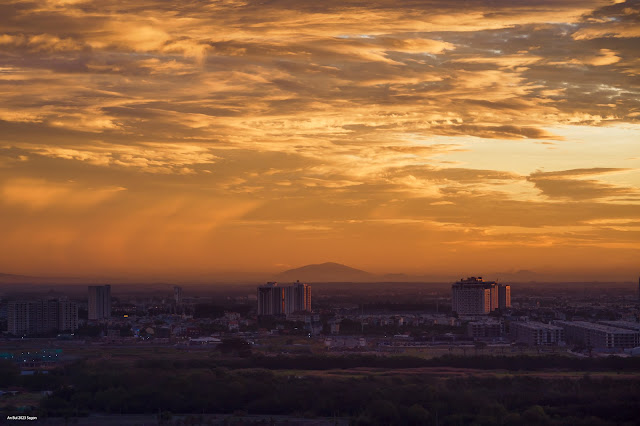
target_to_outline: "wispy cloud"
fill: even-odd
[[[348,2],[331,0],[320,3],[280,0],[260,3],[237,0],[174,3],[155,0],[9,0],[0,5],[0,209],[0,227],[19,248],[16,252],[43,267],[60,264],[71,270],[75,254],[90,266],[132,271],[138,262],[152,268],[151,252],[171,268],[239,265],[248,258],[252,265],[301,264],[329,250],[363,268],[368,261],[394,269],[424,265],[424,258],[441,256],[438,265],[457,265],[459,255],[482,264],[487,250],[507,256],[514,263],[528,261],[534,248],[589,247],[590,255],[628,247],[637,233],[621,219],[638,216],[640,178],[637,147],[640,113],[637,2],[597,0],[466,2],[465,7],[441,0]],[[0,249],[0,269],[11,269],[18,256]],[[47,244],[60,248],[55,262],[48,258]],[[263,246],[278,247],[265,256]],[[578,222],[581,229],[561,231]],[[20,242],[20,232],[33,242]],[[467,241],[468,250],[454,247]],[[299,243],[313,240],[313,248]]]

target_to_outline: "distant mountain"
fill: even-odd
[[[0,283],[5,284],[54,284],[58,283],[71,284],[80,284],[93,283],[110,282],[115,280],[111,280],[99,278],[80,277],[38,276],[31,276],[11,274],[4,273],[0,273]]]
[[[28,282],[32,282],[38,278],[28,276],[18,275],[12,274],[0,273],[0,282],[5,283]]]
[[[289,282],[298,280],[308,282],[365,282],[375,280],[376,276],[368,272],[333,262],[327,262],[327,263],[306,265],[301,267],[285,271],[273,277],[276,281]]]
[[[400,282],[407,282],[419,279],[420,277],[413,276],[403,273],[389,273],[382,275],[378,276],[381,281]]]
[[[526,270],[519,270],[512,272],[497,272],[490,275],[495,278],[493,278],[505,283],[509,281],[514,282],[531,282],[538,281],[542,282],[547,281],[553,281],[548,275],[539,273],[534,271]]]

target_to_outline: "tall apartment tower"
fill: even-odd
[[[182,287],[178,286],[174,286],[174,298],[177,306],[182,304]]]
[[[452,310],[460,315],[478,315],[487,314],[499,308],[499,287],[495,281],[485,281],[480,277],[471,277],[466,279],[462,279],[452,285]],[[505,306],[507,298],[507,289],[504,290],[505,298]],[[510,287],[508,300],[510,305]]]
[[[498,284],[498,305],[499,309],[506,309],[511,307],[511,300],[510,285]]]
[[[7,314],[8,328],[8,332],[13,335],[18,336],[29,334],[29,302],[23,301],[10,301],[8,304]]]
[[[291,286],[285,288],[285,314],[289,314],[300,311],[311,311],[311,287],[307,284],[301,283],[298,281]]]
[[[284,313],[285,298],[284,295],[284,288],[278,286],[277,282],[269,282],[265,285],[259,286],[257,290],[258,308],[258,315],[278,315]]]
[[[259,286],[257,290],[258,308],[258,315],[272,315],[289,314],[300,311],[311,311],[311,285],[298,282],[286,287],[281,287],[275,282],[270,282],[265,285]]]
[[[66,300],[60,300],[58,303],[58,331],[74,331],[78,329],[78,308],[77,303]]]
[[[111,285],[105,285],[103,286],[88,286],[88,320],[99,320],[111,318]]]

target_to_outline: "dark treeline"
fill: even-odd
[[[395,356],[353,355],[341,356],[307,355],[270,357],[258,355],[241,359],[205,360],[198,359],[188,360],[172,360],[168,359],[140,360],[136,362],[136,367],[155,369],[194,369],[223,367],[231,369],[261,368],[273,370],[323,370],[356,368],[360,367],[373,368],[404,369],[426,367],[442,367],[465,368],[489,370],[532,371],[559,370],[591,372],[601,371],[628,372],[640,371],[640,358],[626,358],[614,357],[577,359],[563,356],[457,356],[449,355],[428,359],[406,356]]]
[[[332,416],[351,417],[353,425],[450,425],[471,424],[486,425],[557,424],[596,425],[635,424],[640,403],[640,382],[631,380],[593,379],[587,376],[576,380],[561,378],[551,380],[529,377],[436,379],[418,375],[370,376],[362,377],[306,376],[283,374],[260,368],[230,370],[222,367],[182,371],[138,366],[127,370],[116,364],[106,362],[99,364],[77,364],[52,377],[59,385],[51,396],[45,399],[37,411],[39,418],[50,416],[76,416],[93,412],[119,414],[170,412],[175,413],[225,413],[242,412],[271,415],[318,416]]]
[[[226,413],[243,412],[248,414],[342,417],[350,417],[353,425],[459,425],[466,424],[489,425],[613,425],[636,424],[640,397],[640,381],[627,378],[593,378],[587,374],[577,380],[564,377],[538,378],[529,376],[436,378],[418,374],[336,376],[299,372],[315,364],[315,369],[361,366],[383,366],[397,368],[409,362],[430,361],[432,365],[448,365],[469,367],[490,362],[484,357],[461,358],[451,357],[431,360],[403,357],[353,357],[248,358],[232,361],[140,361],[130,368],[115,361],[81,362],[65,366],[46,375],[20,376],[13,363],[0,363],[0,386],[23,386],[30,390],[53,390],[32,413],[43,419],[50,416],[74,417],[95,413],[115,414],[192,413]],[[596,370],[637,369],[637,361],[609,359],[578,360],[566,358],[574,371],[580,363],[587,371]],[[533,370],[541,362],[565,365],[562,357],[513,357]],[[3,414],[12,414],[12,407],[6,407]],[[296,372],[280,371],[285,365]]]

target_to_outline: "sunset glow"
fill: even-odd
[[[173,278],[224,279],[330,261],[377,273],[401,273],[439,276],[529,270],[564,279],[632,280],[640,270],[640,2],[599,0],[461,2],[443,1],[235,1],[7,0],[0,7],[0,272],[27,275],[100,276],[143,279]]]

